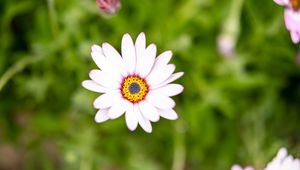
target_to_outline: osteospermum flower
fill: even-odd
[[[290,155],[288,155],[287,150],[285,148],[281,148],[278,152],[276,156],[267,166],[264,170],[300,170],[300,161],[299,159],[295,159]]]
[[[175,70],[175,64],[168,64],[172,56],[172,51],[165,51],[156,58],[156,47],[153,43],[146,48],[146,39],[144,33],[140,33],[136,40],[135,45],[129,34],[125,34],[122,39],[121,50],[121,55],[109,43],[103,43],[101,47],[97,45],[93,45],[91,49],[91,54],[94,61],[99,68],[91,71],[89,75],[92,80],[86,80],[82,82],[82,86],[89,90],[101,93],[105,93],[95,99],[93,104],[95,108],[100,110],[96,113],[95,120],[99,123],[111,119],[115,119],[121,116],[125,113],[125,118],[128,129],[132,131],[136,129],[138,124],[149,134],[152,130],[151,122],[157,122],[162,117],[170,120],[174,120],[178,117],[174,110],[175,103],[170,97],[178,94],[183,91],[183,86],[178,84],[169,84],[183,75],[183,72],[173,73]]]
[[[290,32],[291,38],[294,43],[296,43],[300,42],[300,0],[273,0],[278,4],[284,6],[285,6],[284,16],[285,20],[285,24],[287,28]]]

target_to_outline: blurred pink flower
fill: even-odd
[[[106,13],[104,14],[112,15],[116,13],[119,9],[121,5],[120,2],[120,0],[96,0],[96,3],[99,8],[100,8],[101,12]]]
[[[300,0],[274,0],[276,3],[282,6],[286,6],[285,7],[284,15],[286,28],[290,31],[292,41],[295,43],[296,43],[300,42]]]
[[[217,42],[219,53],[223,55],[224,57],[229,58],[233,58],[233,57],[235,54],[235,49],[236,41],[235,37],[234,37],[230,35],[223,35],[225,34],[218,36]]]
[[[233,165],[231,169],[232,170],[254,170],[254,168],[250,166],[248,166],[244,168],[240,167],[242,166],[237,165]]]

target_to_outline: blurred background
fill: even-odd
[[[109,16],[100,11],[94,0],[21,0],[0,0],[0,166],[0,170],[58,170],[62,169],[73,170],[194,170],[229,170],[232,164],[251,165],[261,170],[282,145],[287,147],[292,155],[300,158],[300,50],[299,45],[292,44],[289,33],[284,26],[283,15],[283,8],[277,5],[271,0],[233,0],[229,1],[203,0],[122,0],[120,9]],[[175,97],[179,119],[175,121],[162,119],[157,123],[153,123],[153,133],[147,134],[140,128],[131,133],[127,128],[123,118],[98,124],[93,120],[96,112],[91,103],[99,94],[85,90],[80,83],[88,77],[88,72],[96,67],[90,55],[91,44],[108,42],[119,50],[122,36],[126,31],[135,39],[140,32],[146,32],[147,44],[156,43],[160,53],[166,50],[172,50],[174,55],[171,62],[176,64],[176,71],[184,71],[185,75],[177,81],[185,86],[184,92]]]

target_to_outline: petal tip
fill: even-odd
[[[96,102],[93,102],[93,107],[97,109],[101,108],[100,107],[99,108]]]
[[[96,123],[101,123],[101,122],[97,117],[96,115],[94,119]]]
[[[145,37],[145,33],[144,32],[140,32],[138,36],[138,37],[142,36],[140,37]]]
[[[85,80],[81,82],[81,86],[84,87],[85,87],[86,81],[88,80]]]
[[[178,72],[179,77],[182,77],[184,74],[184,72]]]
[[[131,38],[130,34],[129,33],[125,33],[123,36],[123,38]]]
[[[93,77],[97,71],[97,70],[94,69],[90,71],[89,74],[90,77]]]
[[[184,87],[185,86],[181,85],[180,86],[181,90],[180,88],[181,91],[178,93],[182,93],[184,91]]]
[[[94,43],[91,47],[91,52],[99,51],[101,48],[99,45],[95,44]]]
[[[91,80],[85,80],[81,82],[81,86],[84,88],[89,90],[88,85]]]
[[[102,43],[102,48],[104,48],[104,47],[109,45],[109,43],[105,42]]]
[[[172,57],[173,53],[171,50],[167,50],[166,52],[170,54],[168,55],[171,55]]]
[[[94,119],[96,123],[102,123],[110,119],[104,114],[102,110],[99,110],[96,114],[94,118]]]
[[[178,119],[178,115],[176,113],[176,117],[174,114],[174,117],[168,119],[171,120],[177,120]]]
[[[135,132],[136,127],[127,127],[129,131],[133,132],[134,130]]]
[[[151,49],[156,51],[157,47],[156,44],[152,43],[146,48],[151,48]]]
[[[152,129],[146,129],[148,130],[144,129],[144,131],[150,134],[151,132],[152,134]]]

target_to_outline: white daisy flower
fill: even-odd
[[[288,155],[287,150],[285,148],[281,148],[278,152],[276,157],[270,162],[264,170],[300,170],[300,161],[299,159],[295,159],[290,155]]]
[[[175,70],[175,64],[168,64],[172,56],[172,51],[165,51],[156,58],[156,47],[153,43],[146,47],[146,39],[144,33],[140,33],[136,40],[135,45],[129,34],[125,34],[122,39],[121,50],[121,56],[114,47],[107,43],[103,43],[101,47],[97,45],[93,45],[91,49],[91,54],[94,61],[100,69],[92,70],[89,74],[90,80],[86,80],[82,82],[82,86],[89,90],[96,92],[104,93],[95,100],[93,104],[95,108],[100,110],[96,114],[95,121],[99,123],[111,119],[115,119],[121,116],[125,113],[125,118],[128,129],[132,131],[136,129],[139,124],[146,132],[151,133],[152,129],[151,122],[157,122],[162,117],[170,120],[174,120],[178,118],[177,113],[174,111],[175,103],[170,97],[178,94],[183,91],[183,86],[178,84],[169,84],[182,76],[184,72],[173,73]]]

